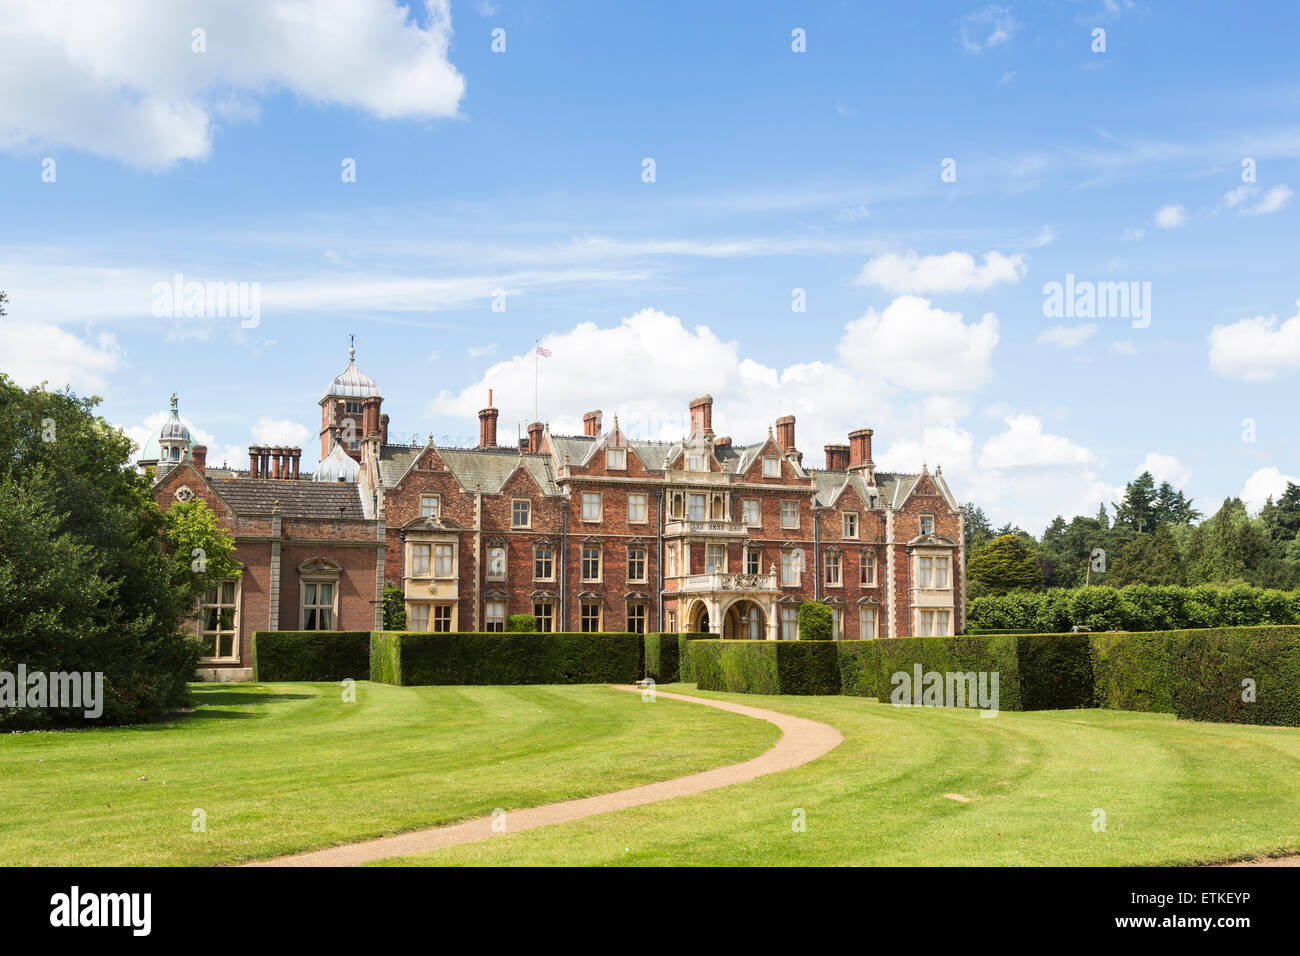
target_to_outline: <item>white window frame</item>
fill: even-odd
[[[704,472],[708,471],[707,456],[702,453],[696,453],[692,452],[687,455],[687,471]]]
[[[727,549],[726,544],[706,543],[706,550],[705,573],[727,573]]]
[[[825,586],[839,588],[843,587],[843,554],[836,551],[828,551],[823,554],[823,566],[825,570]],[[835,571],[832,579],[832,569]]]
[[[645,634],[648,621],[647,605],[642,602],[630,602],[627,606],[627,628],[630,633]]]
[[[213,639],[214,656],[200,656],[200,661],[238,661],[240,657],[240,645],[239,630],[240,618],[241,578],[214,582],[212,587],[206,589],[200,600],[197,630],[201,655],[205,637],[211,635]],[[230,627],[222,627],[221,622],[222,610],[233,609],[233,620]],[[217,610],[217,626],[211,629],[206,627],[207,613],[213,609]],[[229,603],[224,600],[224,587],[228,584],[234,584],[233,600]],[[231,654],[221,655],[222,638],[230,638]],[[212,601],[207,600],[209,592],[215,594]]]
[[[555,581],[555,547],[550,544],[539,544],[534,546],[533,557],[533,581]],[[549,569],[549,576],[538,576],[538,565],[543,551],[547,554],[545,561]]]
[[[603,603],[591,600],[581,601],[580,608],[580,633],[600,633],[603,629]],[[590,616],[589,611],[595,608],[595,618],[594,627],[587,627]]]
[[[408,571],[407,576],[413,578],[427,578],[432,576],[432,563],[433,547],[431,542],[411,542],[409,558],[407,563]]]
[[[799,587],[801,580],[802,564],[798,552],[790,549],[783,549],[781,553],[780,574],[780,586]]]
[[[600,583],[603,578],[603,550],[602,545],[598,544],[582,544],[580,548],[580,581]],[[595,550],[596,576],[587,577],[587,565],[589,560],[587,553],[589,549]]]
[[[631,583],[648,583],[648,549],[643,546],[634,545],[628,548],[627,571],[627,581]],[[640,564],[640,575],[633,575],[634,564]],[[634,558],[633,554],[639,554],[639,558]]]
[[[924,536],[933,533],[934,529],[934,518],[933,514],[924,513],[919,516],[919,522],[920,534]],[[927,522],[929,526],[927,531]]]
[[[484,602],[484,631],[492,633],[504,632],[506,620],[506,602],[501,599],[490,599]]]
[[[457,577],[457,548],[456,544],[434,542],[432,553],[433,557],[432,564],[432,577],[439,579],[451,579]]]
[[[687,517],[690,522],[703,522],[708,520],[709,512],[709,496],[704,493],[693,492],[687,495]]]
[[[422,602],[410,604],[407,609],[407,631],[424,633],[428,631],[431,617],[430,605]]]
[[[555,608],[553,600],[537,599],[532,602],[533,615],[538,632],[550,633],[554,631]]]
[[[780,461],[779,457],[768,456],[763,458],[763,467],[762,476],[765,478],[777,478],[781,477]]]
[[[861,555],[860,579],[860,586],[865,587],[873,587],[877,586],[877,578],[878,564],[875,553],[867,551]]]
[[[531,499],[525,498],[513,498],[511,505],[511,528],[531,528]],[[518,513],[521,505],[524,511],[524,522],[518,522]]]
[[[742,500],[742,522],[748,527],[761,527],[762,523],[762,517],[761,500],[756,498],[747,498]]]
[[[629,493],[628,498],[628,523],[633,524],[641,524],[648,523],[648,493]],[[640,517],[634,517],[634,513],[639,513]]]
[[[783,640],[798,640],[798,622],[797,615],[799,610],[795,607],[781,606],[778,613],[779,627],[779,638]]]
[[[606,447],[606,470],[627,470],[627,449],[622,447]]]
[[[581,520],[585,522],[597,522],[601,521],[603,510],[603,504],[602,493],[583,491],[581,499]]]
[[[339,631],[338,623],[339,585],[341,575],[337,573],[309,573],[303,572],[300,577],[299,602],[299,630],[330,631]],[[310,628],[307,625],[307,614],[309,607],[317,610],[326,609],[330,612],[331,626],[323,628],[318,626]],[[319,599],[319,589],[321,585],[329,585],[331,589],[331,600],[329,604],[314,603],[307,605],[307,588],[313,585],[316,589],[315,596]]]
[[[783,500],[780,504],[781,526],[784,529],[798,529],[800,526],[800,518],[798,505],[798,501]],[[793,521],[787,522],[787,514],[791,509],[793,512]]]
[[[439,519],[441,515],[440,502],[440,494],[420,494],[420,517]]]
[[[486,553],[485,580],[492,581],[506,581],[508,574],[508,549],[500,544],[487,547]],[[493,559],[499,551],[500,563],[499,570],[493,570]]]
[[[873,606],[859,606],[859,636],[861,640],[871,640],[876,639],[878,631],[878,609]]]
[[[843,538],[856,540],[859,536],[859,517],[857,512],[844,512],[842,519]]]

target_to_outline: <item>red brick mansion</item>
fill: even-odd
[[[960,633],[964,628],[965,557],[962,514],[940,471],[900,474],[876,471],[869,427],[850,432],[847,445],[825,445],[825,467],[813,467],[797,447],[794,416],[780,417],[764,439],[740,446],[714,430],[712,396],[690,401],[690,436],[675,442],[641,441],[603,424],[600,410],[585,414],[583,435],[561,436],[535,421],[515,447],[497,445],[497,408],[479,411],[480,441],[472,449],[390,444],[380,388],[351,361],[321,397],[321,461],[315,475],[299,474],[300,448],[250,446],[248,471],[207,468],[205,446],[195,445],[176,412],[142,450],[140,465],[155,470],[155,494],[162,507],[197,496],[205,500],[235,537],[244,576],[210,590],[203,598],[196,630],[203,649],[201,676],[218,679],[249,677],[251,634],[257,630],[369,630],[382,628],[385,584],[403,589],[408,630],[501,631],[509,614],[532,614],[540,631],[710,632],[726,638],[794,639],[799,603],[818,600],[832,608],[837,639]]]

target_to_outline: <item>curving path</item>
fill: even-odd
[[[611,793],[507,812],[505,833],[514,833],[726,787],[807,764],[838,746],[844,740],[838,730],[823,723],[732,702],[658,691],[656,696],[703,705],[770,722],[784,734],[769,750],[757,757],[741,763]],[[495,818],[488,816],[449,825],[248,864],[252,866],[348,866],[489,839],[503,834],[492,831]],[[617,689],[640,694],[640,687],[616,684]]]

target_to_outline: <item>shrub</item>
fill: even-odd
[[[370,632],[272,631],[254,632],[252,639],[252,660],[253,680],[260,682],[305,681],[339,681],[345,679],[366,680],[370,672]]]
[[[536,620],[531,614],[513,614],[508,616],[505,628],[507,632],[516,633],[531,633],[537,631]]]
[[[370,649],[370,681],[398,685],[402,685],[399,632],[371,632]]]
[[[693,641],[701,639],[706,636],[698,633],[682,633],[677,635],[679,680],[688,683],[697,683],[697,678],[695,667],[695,660],[690,651],[690,646]]]
[[[391,651],[386,647],[378,662],[372,654],[372,679],[404,685],[482,685],[601,683],[633,683],[643,672],[641,635],[626,633],[492,633],[450,632],[446,633],[399,633],[392,636],[394,646]]]
[[[1094,631],[1118,630],[1125,626],[1126,618],[1132,618],[1132,611],[1127,609],[1125,603],[1115,588],[1103,586],[1090,586],[1075,590],[1071,596],[1070,613],[1073,624]]]
[[[830,607],[819,602],[805,601],[800,604],[797,615],[798,640],[813,641],[830,641],[834,637],[832,612]]]
[[[659,683],[676,682],[679,678],[679,634],[646,634],[644,643],[645,676]]]
[[[403,588],[391,585],[385,585],[383,593],[383,622],[385,630],[397,631],[405,628],[406,624],[405,595]]]

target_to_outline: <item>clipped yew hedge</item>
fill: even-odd
[[[872,697],[888,703],[894,690],[893,675],[902,672],[912,676],[918,663],[923,673],[982,672],[999,674],[999,710],[1023,710],[1017,635],[970,636],[958,637],[892,638],[864,641],[844,641],[837,644],[841,694]]]
[[[260,682],[313,681],[366,680],[370,672],[370,631],[257,631],[252,635],[252,661],[253,681]]]
[[[1172,632],[1168,634],[1169,687],[1174,713],[1181,718],[1219,722],[1291,726],[1300,726],[1300,627],[1233,627]],[[1246,682],[1253,682],[1253,694],[1246,694]]]
[[[695,682],[700,689],[762,694],[821,695],[840,693],[840,681],[836,655],[837,642],[756,641],[706,639],[690,641],[689,648]]]
[[[659,683],[668,683],[677,681],[680,675],[679,666],[679,635],[653,633],[645,635],[644,646],[645,676]]]
[[[378,632],[371,638],[371,680],[405,686],[426,685],[473,685],[634,683],[643,673],[642,636],[629,633],[500,633],[456,632],[436,633]]]
[[[1150,633],[1102,633],[1089,635],[1093,667],[1093,705],[1100,708],[1144,712],[1174,713],[1170,687],[1169,656],[1169,636],[1175,632],[1154,632]]]

